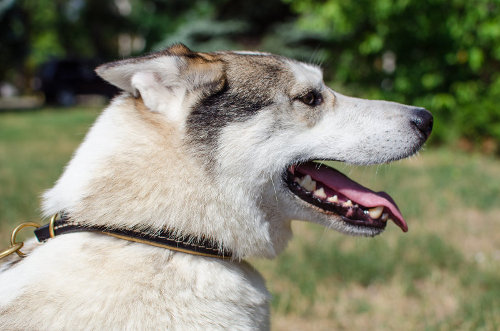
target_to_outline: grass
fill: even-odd
[[[475,154],[467,154],[445,148],[424,150],[418,157],[388,165],[364,168],[336,164],[340,170],[376,190],[386,190],[395,198],[409,223],[410,231],[405,235],[392,223],[381,236],[372,239],[347,237],[314,225],[294,222],[295,237],[285,252],[276,261],[258,260],[252,261],[266,278],[273,297],[273,330],[330,330],[335,329],[358,330],[500,330],[500,160]],[[0,248],[6,246],[12,227],[23,220],[39,220],[39,195],[53,184],[98,113],[96,109],[75,109],[66,110],[59,109],[14,113],[0,113]]]
[[[39,199],[44,190],[51,187],[60,174],[63,168],[93,122],[98,114],[98,109],[75,108],[70,110],[60,109],[47,109],[36,111],[30,111],[6,113],[0,113],[0,243],[6,242],[12,227],[22,220],[38,220],[40,215],[39,204]]]

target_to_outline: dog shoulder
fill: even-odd
[[[46,330],[79,329],[83,326],[89,329],[163,329],[167,326],[173,329],[206,329],[209,325],[216,329],[242,330],[247,329],[266,329],[269,322],[268,302],[269,296],[261,276],[249,264],[228,262],[209,258],[202,258],[154,247],[131,245],[126,241],[88,233],[67,234],[38,248],[30,256],[0,275],[0,324],[6,329],[33,329]],[[25,318],[28,311],[31,318]]]

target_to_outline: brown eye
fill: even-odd
[[[321,94],[311,91],[299,98],[300,101],[307,105],[312,106],[316,106],[322,103],[323,100]]]

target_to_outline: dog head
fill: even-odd
[[[119,211],[109,211],[114,204],[125,210],[138,195],[140,201],[118,219],[130,226],[169,227],[189,234],[212,237],[234,252],[236,258],[252,255],[273,256],[283,249],[291,234],[290,221],[296,219],[313,221],[348,234],[372,236],[383,231],[390,218],[405,232],[407,225],[392,198],[383,192],[375,193],[315,160],[332,160],[355,164],[378,164],[400,159],[414,154],[428,138],[432,127],[432,116],[426,110],[390,102],[357,99],[341,95],[325,85],[318,67],[266,53],[237,52],[196,53],[179,44],[166,50],[144,57],[119,61],[98,67],[97,73],[106,80],[124,90],[127,94],[116,100],[108,110],[127,120],[109,120],[107,126],[115,127],[112,141],[126,141],[122,149],[110,148],[100,157],[101,175],[90,180],[79,193],[81,204],[75,200],[62,208],[86,218],[82,210],[103,210],[104,215],[121,215]],[[57,186],[46,195],[46,212],[62,209],[54,205]],[[90,206],[91,196],[98,195],[101,202],[108,186],[116,188],[105,199],[106,205]],[[92,131],[98,132],[105,112],[86,139],[87,146],[92,140]],[[96,222],[103,215],[95,214],[87,218]],[[130,120],[156,124],[129,124]],[[117,128],[119,124],[128,127],[127,132]],[[143,136],[158,136],[145,142]],[[63,186],[64,176],[57,184]],[[71,172],[71,163],[66,172]]]

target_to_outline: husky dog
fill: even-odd
[[[324,85],[320,68],[268,53],[232,52],[197,53],[180,44],[154,54],[105,64],[96,70],[101,77],[124,91],[99,117],[54,187],[43,195],[44,216],[61,212],[84,226],[138,231],[152,235],[167,230],[196,242],[208,238],[224,251],[231,252],[231,259],[222,259],[195,255],[113,237],[94,232],[78,232],[61,235],[40,244],[33,241],[27,257],[6,263],[0,273],[0,325],[2,330],[134,330],[147,329],[200,330],[215,329],[244,330],[269,328],[269,295],[262,278],[244,259],[251,257],[273,258],[283,250],[291,236],[291,220],[309,220],[350,235],[373,236],[381,233],[390,219],[405,232],[408,228],[394,201],[385,193],[371,191],[331,168],[313,161],[333,160],[362,165],[385,163],[411,156],[423,145],[432,130],[432,115],[424,109],[383,101],[362,100],[341,95]]]

